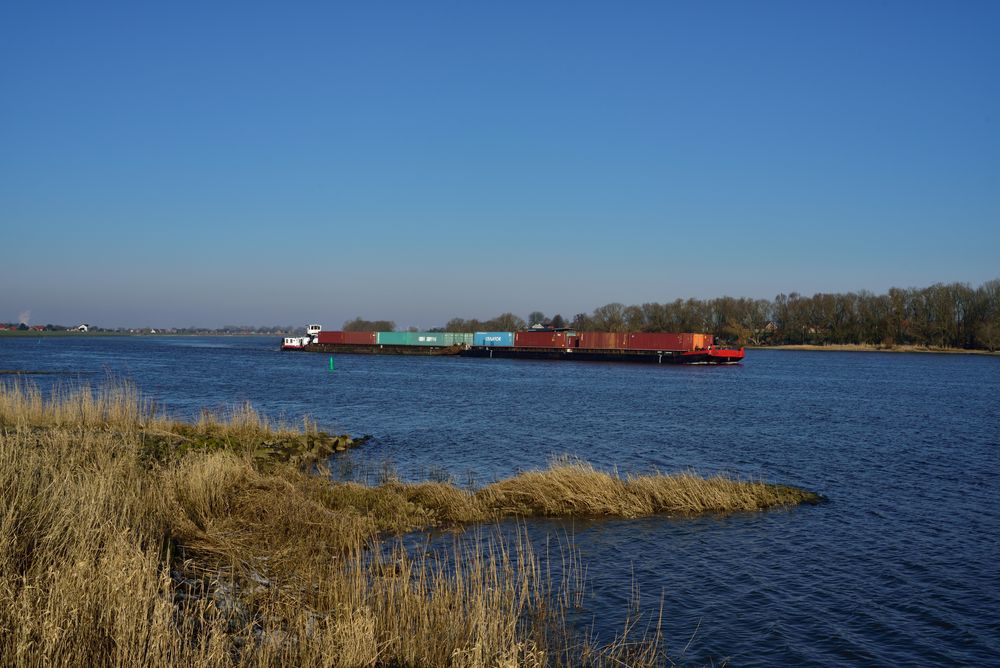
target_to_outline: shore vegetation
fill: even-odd
[[[442,482],[405,483],[393,479],[376,486],[332,482],[323,464],[332,454],[364,441],[321,433],[312,422],[275,427],[247,406],[189,423],[172,420],[127,385],[96,391],[80,388],[45,396],[30,384],[6,381],[0,384],[0,656],[6,665],[369,666],[444,666],[657,665],[670,663],[658,621],[631,616],[616,639],[600,645],[567,621],[581,600],[585,568],[570,544],[554,577],[521,531],[501,533],[490,523],[505,517],[636,517],[648,514],[753,511],[819,500],[816,495],[795,488],[689,474],[624,477],[569,460],[470,490]],[[474,522],[476,528],[457,532],[451,549],[415,551],[401,538],[405,532],[433,527],[461,527]]]

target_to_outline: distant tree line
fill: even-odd
[[[344,323],[342,329],[344,331],[366,332],[377,331],[395,331],[396,325],[394,321],[382,320],[370,321],[358,317]]]
[[[65,331],[70,328],[65,326],[50,324],[29,326],[27,323],[22,322],[18,323],[0,323],[0,331],[27,331],[31,330],[42,331]]]
[[[578,313],[568,322],[559,314],[550,318],[535,310],[524,320],[508,312],[489,320],[453,318],[441,329],[447,331],[514,331],[538,324],[549,327],[567,327],[580,331],[706,332],[714,334],[720,341],[742,345],[825,344],[911,345],[996,350],[1000,347],[1000,282],[998,278],[975,289],[964,283],[936,284],[923,288],[892,288],[886,294],[877,295],[867,291],[829,294],[819,293],[809,297],[794,293],[777,295],[773,300],[725,297],[704,300],[692,299],[634,305],[611,303],[598,307],[591,313]]]
[[[110,328],[87,324],[87,333],[120,334],[148,334],[152,333],[165,334],[194,335],[265,335],[305,334],[305,327],[289,325],[260,326],[240,325],[227,325],[220,328],[190,327],[141,327],[137,328],[119,327]],[[0,331],[38,331],[55,332],[76,331],[78,327],[52,324],[30,326],[24,323],[0,323]]]
[[[487,331],[516,331],[528,328],[526,321],[512,313],[507,312],[488,320],[454,318],[448,321],[444,327],[443,331],[464,332]]]

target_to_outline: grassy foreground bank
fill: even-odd
[[[302,429],[275,429],[249,409],[187,425],[160,416],[126,387],[94,393],[84,389],[47,400],[29,386],[0,383],[0,656],[5,664],[252,666],[264,665],[373,666],[657,665],[668,662],[657,624],[642,632],[628,621],[617,641],[601,647],[569,631],[565,616],[579,600],[582,566],[570,548],[558,581],[546,575],[528,540],[458,538],[449,554],[412,554],[385,536],[411,529],[491,520],[510,515],[633,517],[658,512],[686,513],[751,510],[815,500],[815,496],[792,488],[689,475],[621,478],[576,463],[528,473],[472,491],[441,483],[336,484],[315,472],[316,458],[339,443],[306,423]]]

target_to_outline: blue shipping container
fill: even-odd
[[[477,346],[498,347],[513,347],[514,343],[514,336],[513,332],[474,332],[473,345]]]

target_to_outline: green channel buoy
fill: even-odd
[[[334,371],[334,359],[332,355],[331,355],[329,359],[329,367],[330,371]]]

